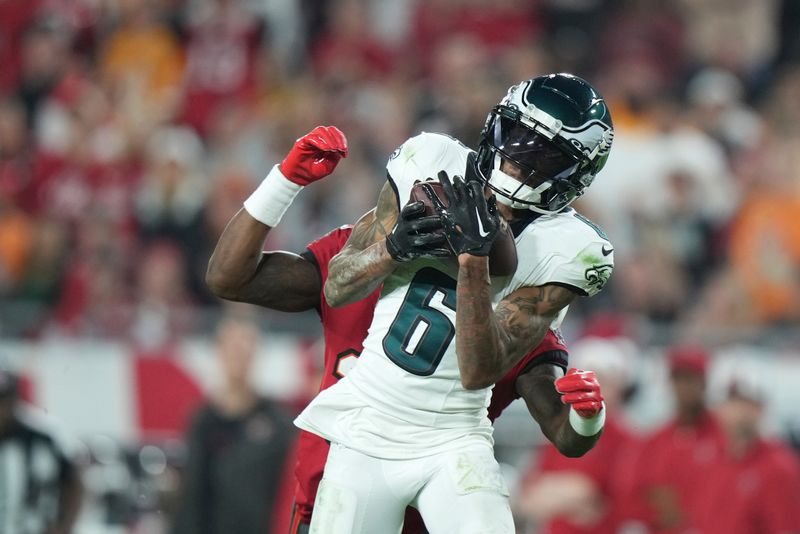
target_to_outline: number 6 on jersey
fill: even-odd
[[[445,353],[455,333],[455,327],[446,314],[444,308],[456,311],[456,281],[438,270],[431,268],[423,268],[415,275],[410,284],[404,300],[383,341],[383,348],[388,357],[397,365],[408,372],[420,376],[427,376],[433,374]]]

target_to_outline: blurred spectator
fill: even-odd
[[[776,76],[773,84],[762,102],[762,110],[768,122],[767,129],[773,131],[777,134],[796,135],[800,132],[800,111],[796,105],[797,100],[800,96],[800,67],[796,64],[789,64]]]
[[[688,308],[693,290],[703,285],[710,270],[720,259],[720,248],[715,241],[736,205],[739,193],[730,182],[730,172],[724,151],[718,143],[686,121],[676,100],[656,94],[648,95],[649,100],[643,101],[638,122],[629,127],[620,127],[607,167],[611,170],[602,177],[603,187],[587,194],[580,204],[611,237],[620,258],[617,269],[626,283],[614,286],[615,294],[625,311],[641,314],[655,321],[672,322]]]
[[[628,79],[622,82],[628,84],[630,88],[658,87],[663,90],[670,90],[675,88],[687,60],[684,36],[684,21],[675,7],[674,2],[665,2],[658,0],[622,0],[609,6],[610,13],[604,25],[604,30],[595,49],[595,61],[601,65],[609,65],[614,69],[618,68],[644,71],[640,80]],[[629,99],[626,103],[636,109],[638,98],[647,96],[638,92],[628,92]]]
[[[19,101],[11,99],[0,99],[0,195],[6,201],[22,209],[24,193],[29,186],[32,179],[32,170],[30,139],[23,108]]]
[[[731,263],[733,271],[740,279],[747,297],[751,315],[749,319],[752,324],[760,324],[800,320],[800,230],[795,219],[800,211],[800,182],[792,183],[798,160],[797,140],[789,140],[776,145],[772,156],[779,167],[773,184],[765,183],[762,188],[752,193],[744,203],[731,229],[730,244]]]
[[[27,214],[15,206],[0,191],[0,295],[11,293],[17,286],[24,276],[31,250],[33,229],[33,222]]]
[[[65,270],[62,289],[54,313],[53,333],[104,338],[127,339],[131,322],[131,304],[133,296],[130,287],[127,283],[133,252],[125,241],[119,238],[114,227],[103,213],[93,210],[82,214],[76,232],[78,239]]]
[[[189,128],[175,127],[164,127],[153,132],[147,144],[147,159],[142,181],[136,197],[136,213],[142,235],[148,239],[167,238],[182,241],[190,239],[196,228],[207,194],[207,180],[203,172],[203,147],[199,138]]]
[[[550,56],[555,64],[559,65],[558,69],[570,72],[589,72],[595,61],[596,45],[599,41],[599,35],[604,31],[610,12],[606,0],[583,0],[576,2],[565,2],[561,0],[544,0],[543,4],[546,17],[545,28],[548,34],[545,44],[551,44]],[[527,72],[549,72],[554,69],[537,69]],[[524,74],[515,78],[524,79],[528,74]]]
[[[762,133],[762,121],[755,111],[745,105],[745,89],[741,81],[731,72],[717,68],[706,68],[693,75],[686,85],[687,102],[694,108],[693,119],[694,125],[723,145],[729,153],[737,149],[745,149],[756,144]]]
[[[55,24],[52,20],[41,19],[27,28],[22,41],[20,73],[17,89],[17,96],[24,106],[28,123],[32,125],[39,105],[55,87],[61,77],[68,67],[69,49],[69,38],[64,29]]]
[[[257,394],[249,382],[250,370],[259,338],[258,328],[249,321],[239,318],[226,318],[217,330],[217,350],[223,381],[220,389],[196,415],[188,434],[188,459],[184,470],[182,486],[182,502],[172,530],[176,534],[256,534],[286,532],[289,518],[282,528],[278,526],[278,519],[289,513],[290,502],[281,502],[281,491],[291,490],[291,465],[287,458],[295,433],[289,414],[275,403]]]
[[[426,75],[435,75],[435,68],[430,62],[430,58],[434,57],[439,47],[453,36],[471,36],[477,40],[485,51],[493,56],[499,56],[507,50],[511,50],[534,40],[542,33],[542,17],[540,13],[540,2],[517,2],[513,0],[499,0],[488,4],[484,2],[472,0],[435,0],[416,3],[410,46],[420,58],[420,67]],[[526,77],[534,76],[542,73],[528,73]]]
[[[716,419],[706,408],[706,371],[708,364],[708,353],[704,348],[689,346],[677,346],[670,349],[667,355],[676,413],[672,420],[641,442],[638,454],[633,458],[634,476],[625,492],[626,505],[622,516],[629,528],[638,523],[648,532],[665,533],[689,532],[691,513],[706,496],[699,490],[701,480],[708,477],[708,471],[719,456],[722,446],[722,433]]]
[[[15,89],[19,81],[20,66],[22,58],[21,49],[23,38],[26,30],[35,18],[44,0],[32,0],[30,1],[6,2],[0,3],[0,35],[3,35],[3,41],[0,47],[0,63],[4,68],[0,70],[0,94],[7,94],[11,90]]]
[[[210,116],[205,139],[204,175],[214,176],[222,169],[232,166],[239,168],[255,183],[274,163],[273,146],[276,134],[282,129],[282,125],[256,102],[250,101],[229,100],[219,106],[214,114]],[[280,132],[285,135],[289,132]]]
[[[4,469],[0,470],[0,484],[4,490],[0,494],[0,522],[3,532],[19,534],[67,534],[71,532],[79,511],[82,494],[82,486],[78,469],[63,447],[50,431],[40,427],[25,411],[19,400],[17,376],[0,369],[0,455]]]
[[[310,62],[315,74],[321,82],[336,85],[359,83],[389,75],[402,57],[395,57],[393,50],[383,44],[372,32],[365,1],[357,0],[333,0],[328,7],[326,24],[320,35],[315,37],[310,50]]]
[[[130,153],[129,132],[108,94],[94,80],[72,75],[63,80],[42,107],[37,120],[35,133],[38,144],[33,161],[34,170],[32,182],[26,193],[26,206],[36,214],[55,217],[67,224],[75,224],[78,229],[87,213],[94,212],[106,218],[120,238],[131,238],[134,231],[133,198],[140,172]]]
[[[687,26],[687,45],[695,61],[704,64],[716,65],[731,70],[753,84],[768,66],[777,52],[778,44],[777,20],[780,0],[678,0],[675,3],[681,11]]]
[[[103,77],[117,100],[126,108],[126,114],[146,122],[155,122],[172,116],[178,103],[178,92],[183,72],[183,52],[175,36],[159,19],[161,3],[153,0],[123,0],[118,3],[119,15],[118,27],[105,42],[101,63]]]
[[[766,391],[750,377],[742,375],[734,378],[723,402],[717,412],[725,437],[724,453],[702,471],[697,480],[698,499],[693,505],[697,530],[703,534],[778,534],[800,532],[800,515],[797,510],[800,499],[800,462],[794,452],[782,443],[765,439],[760,436],[760,425],[763,413]]]
[[[16,101],[2,100],[0,104],[0,295],[11,293],[22,279],[29,260],[31,250],[34,221],[20,206],[21,192],[27,187],[31,177],[30,165],[26,158],[27,132],[22,108]]]
[[[36,220],[32,235],[31,250],[28,263],[14,296],[19,299],[31,302],[38,302],[51,308],[57,302],[65,272],[66,261],[69,253],[68,232],[61,223],[53,218],[42,217]]]
[[[207,132],[209,118],[228,100],[248,101],[255,97],[258,70],[269,50],[265,47],[265,22],[247,8],[245,3],[233,0],[205,0],[201,2],[193,2],[192,8],[185,11],[187,16],[186,69],[184,76],[183,119],[203,135]]]
[[[193,329],[193,303],[188,293],[185,259],[181,250],[168,240],[152,243],[142,254],[137,273],[136,303],[132,313],[132,321],[130,333],[132,341],[141,348],[154,351],[176,343]]]
[[[210,180],[202,143],[196,134],[188,127],[166,126],[154,131],[148,142],[142,181],[136,194],[135,203],[136,215],[139,227],[139,237],[146,243],[161,240],[170,240],[182,249],[186,281],[192,296],[203,296],[205,288],[198,273],[198,265],[208,260],[208,242],[203,226],[203,219],[208,200]]]
[[[438,48],[431,55],[433,71],[430,77],[430,108],[423,107],[423,119],[421,127],[428,130],[449,132],[476,146],[479,134],[486,119],[485,109],[490,109],[493,105],[497,94],[502,94],[508,85],[520,80],[498,79],[502,73],[492,68],[492,58],[487,47],[475,36],[465,33],[440,37]]]
[[[752,336],[757,329],[766,325],[790,324],[800,319],[800,231],[795,221],[800,205],[800,181],[797,177],[797,138],[767,136],[758,147],[739,156],[737,174],[747,189],[747,193],[730,225],[727,247],[729,261],[704,291],[695,308],[685,319],[686,329],[693,338],[708,336],[708,332],[717,332],[719,340],[728,340]]]
[[[621,482],[627,477],[629,456],[636,440],[631,433],[621,413],[627,392],[633,383],[632,355],[628,340],[622,339],[585,338],[572,345],[570,352],[570,366],[595,371],[602,388],[607,411],[607,417],[602,437],[593,449],[580,458],[565,458],[550,442],[544,445],[531,469],[524,479],[516,504],[519,515],[536,523],[536,532],[544,534],[615,533],[621,505]]]
[[[800,34],[795,30],[800,24],[800,4],[792,0],[780,0],[781,6],[781,10],[778,16],[780,32],[781,42],[779,61],[783,63],[797,62],[800,58]]]

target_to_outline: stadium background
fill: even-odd
[[[83,461],[89,493],[80,532],[160,532],[167,519],[181,461],[181,437],[189,412],[216,380],[210,335],[225,308],[202,284],[206,262],[225,223],[272,165],[285,155],[295,138],[319,124],[335,124],[347,134],[351,151],[332,177],[302,192],[266,246],[295,251],[331,228],[354,220],[375,203],[387,156],[408,136],[421,130],[447,132],[474,146],[488,110],[513,82],[544,72],[570,71],[590,79],[609,100],[617,131],[610,162],[578,207],[605,229],[616,248],[617,267],[609,287],[597,298],[573,306],[563,332],[571,344],[590,334],[611,338],[624,356],[629,380],[640,387],[626,409],[634,428],[644,431],[668,417],[671,409],[663,351],[677,342],[704,343],[712,349],[710,402],[714,403],[731,375],[744,372],[768,394],[765,431],[800,446],[797,381],[800,376],[800,79],[800,10],[793,0],[427,0],[29,0],[0,2],[0,349],[0,363],[23,374],[25,393],[71,440]],[[261,390],[297,408],[314,389],[321,357],[318,318],[251,310],[266,332],[255,378]],[[513,482],[543,439],[523,407],[516,405],[497,425],[498,452]]]

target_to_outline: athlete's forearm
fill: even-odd
[[[578,457],[582,456],[594,447],[602,434],[602,430],[591,436],[584,436],[577,433],[572,427],[569,422],[569,407],[564,407],[560,415],[556,430],[552,441],[561,454],[568,457]]]
[[[594,447],[602,432],[589,436],[584,436],[577,433],[570,424],[569,419],[570,406],[561,402],[561,397],[554,386],[554,382],[558,377],[563,375],[563,371],[550,364],[543,364],[535,366],[517,378],[515,385],[518,394],[524,399],[531,414],[538,423],[544,435],[554,444],[561,454],[568,457],[578,457],[583,455]]]
[[[214,294],[220,298],[233,299],[239,296],[240,291],[253,277],[256,273],[261,259],[264,242],[270,231],[271,227],[258,221],[249,214],[243,207],[229,222],[219,239],[209,262],[206,274],[206,283]]]
[[[556,404],[553,410],[545,415],[536,416],[529,402],[528,404],[529,410],[539,423],[543,433],[553,444],[562,455],[573,458],[582,456],[594,447],[602,434],[602,430],[591,436],[584,436],[577,433],[570,424],[569,419],[570,407],[561,403],[556,394]],[[542,388],[553,389],[552,381],[548,384],[541,384]]]
[[[513,354],[509,349],[511,341],[500,325],[492,308],[488,258],[462,254],[459,258],[459,270],[457,284],[456,329],[456,349],[462,384],[466,389],[480,389],[494,384],[513,364]]]
[[[493,311],[491,301],[491,289],[487,259],[462,253],[459,257],[459,271],[457,287],[457,304],[456,347],[462,383],[467,389],[479,389],[494,384],[508,372],[519,359],[541,342],[557,314],[574,299],[575,293],[563,287],[553,284],[520,288],[503,299]]]
[[[384,239],[369,246],[363,250],[356,250],[350,247],[345,247],[342,252],[333,258],[329,264],[329,273],[324,288],[325,297],[329,305],[335,307],[342,306],[363,299],[375,291],[396,268],[398,263],[393,260],[387,251]]]
[[[329,273],[324,288],[324,293],[327,303],[334,307],[342,306],[365,298],[378,288],[389,274],[393,272],[399,264],[391,257],[386,248],[386,236],[396,222],[399,211],[391,184],[387,181],[384,185],[379,196],[376,208],[367,213],[356,222],[346,245],[329,263]]]

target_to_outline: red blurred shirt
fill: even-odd
[[[692,507],[694,521],[698,531],[704,534],[784,534],[800,532],[800,461],[794,452],[782,444],[759,440],[744,457],[738,459],[725,455],[703,471],[698,490],[701,494]]]
[[[43,0],[7,0],[0,3],[0,35],[3,39],[0,43],[0,63],[3,67],[0,71],[0,92],[7,94],[14,91],[19,81],[20,71],[22,60],[21,48],[25,30],[35,19],[42,5]]]
[[[602,437],[592,449],[580,458],[570,458],[562,455],[552,443],[547,443],[542,449],[537,463],[526,476],[528,480],[524,485],[535,482],[538,477],[544,474],[560,472],[580,473],[589,478],[605,498],[606,512],[598,521],[590,525],[581,525],[574,522],[567,517],[556,517],[540,526],[539,534],[616,534],[619,516],[617,506],[621,494],[620,481],[628,460],[628,454],[634,446],[636,439],[633,435],[618,419],[609,413],[605,423]]]
[[[708,412],[693,426],[680,426],[674,421],[669,423],[642,441],[639,449],[621,513],[624,517],[643,522],[651,532],[668,533],[685,532],[688,527],[687,518],[693,506],[704,497],[698,493],[698,483],[707,476],[708,470],[721,453],[723,441],[722,431],[717,420]],[[670,492],[676,498],[682,517],[670,529],[659,525],[658,514],[650,501],[654,492]]]
[[[185,95],[182,119],[203,135],[207,134],[215,113],[230,101],[246,103],[256,96],[258,62],[264,36],[264,26],[260,20],[237,8],[235,3],[195,22],[189,29],[186,47],[186,70],[184,78]]]

